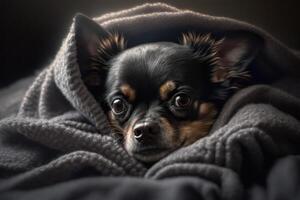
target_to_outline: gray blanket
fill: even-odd
[[[111,136],[111,130],[102,109],[83,83],[77,61],[77,42],[80,15],[75,17],[68,33],[51,65],[44,69],[36,78],[24,96],[17,115],[0,120],[0,199],[39,199],[48,197],[66,199],[81,186],[99,198],[114,199],[136,198],[150,191],[154,192],[149,198],[176,198],[176,194],[180,193],[177,198],[230,199],[242,199],[246,187],[263,179],[266,172],[279,157],[300,153],[300,78],[300,63],[299,54],[284,45],[263,30],[252,25],[231,19],[205,15],[186,10],[182,10],[160,3],[158,4],[147,4],[124,11],[107,14],[94,19],[107,30],[120,32],[127,38],[129,47],[144,43],[159,41],[176,41],[181,32],[190,31],[225,36],[231,32],[239,31],[250,32],[262,38],[263,45],[259,53],[251,65],[257,83],[238,92],[227,102],[208,136],[187,147],[179,149],[149,168],[132,158]],[[184,196],[180,191],[187,186],[193,188],[192,196]],[[82,180],[82,177],[102,176],[96,180],[92,178]],[[159,195],[163,188],[171,188],[169,193],[163,192]],[[135,187],[141,192],[130,193]],[[113,195],[111,191],[120,191]],[[177,188],[176,192],[172,193],[172,189]],[[77,181],[83,181],[80,185]]]

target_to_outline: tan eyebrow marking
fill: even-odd
[[[172,81],[168,81],[166,82],[160,86],[160,89],[159,89],[161,100],[166,100],[168,97],[169,93],[173,91],[176,87],[175,83]]]
[[[120,89],[124,96],[126,96],[130,102],[133,102],[134,101],[136,97],[136,93],[134,89],[128,84],[124,84],[120,86]]]

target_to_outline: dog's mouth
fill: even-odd
[[[141,147],[132,151],[131,152],[130,154],[138,160],[142,162],[150,164],[156,162],[160,160],[179,148],[184,146],[186,140],[183,140],[180,144],[173,147],[167,146],[155,146]]]
[[[161,159],[166,156],[172,152],[172,149],[166,148],[148,147],[150,148],[146,148],[140,149],[137,151],[132,152],[133,156],[137,159],[143,162],[150,163],[156,162],[157,161]]]

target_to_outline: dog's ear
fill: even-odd
[[[217,39],[213,38],[210,34],[205,35],[201,35],[192,33],[183,34],[182,44],[190,46],[201,60],[212,66],[212,72],[211,81],[215,83],[219,83],[231,79],[239,79],[246,78],[250,75],[247,72],[247,67],[255,57],[257,53],[261,46],[262,42],[259,37],[249,33],[236,32],[228,34],[222,39]]]
[[[213,69],[212,80],[214,82],[222,82],[228,79],[246,79],[250,76],[247,69],[249,64],[253,61],[256,56],[262,45],[262,40],[258,36],[248,33],[235,33],[225,37],[217,42],[217,49],[218,65]]]
[[[77,14],[74,19],[76,35],[75,33],[77,52],[77,58],[82,78],[84,82],[88,87],[91,90],[99,89],[103,84],[106,78],[107,72],[107,64],[110,59],[125,49],[125,43],[124,38],[120,34],[114,33],[110,33],[102,28],[99,24],[85,16],[81,14]]]

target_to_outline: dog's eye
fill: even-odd
[[[126,102],[122,99],[120,98],[116,98],[118,99],[113,100],[111,107],[114,114],[119,115],[124,114],[127,110],[127,106]]]
[[[175,95],[174,101],[174,105],[179,108],[185,108],[189,106],[190,106],[190,105],[192,101],[190,97],[188,95],[184,94],[180,94],[176,96]]]

